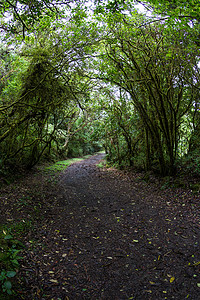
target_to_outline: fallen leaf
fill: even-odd
[[[200,264],[200,261],[199,261],[195,263],[194,262],[193,266],[196,266]]]
[[[58,281],[54,279],[50,279],[49,281],[53,283],[58,283]]]
[[[170,283],[172,283],[175,279],[175,277],[171,277],[170,279]]]

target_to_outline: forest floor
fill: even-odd
[[[10,299],[38,299],[65,300],[88,299],[123,300],[127,299],[150,300],[175,299],[179,300],[188,299],[195,300],[200,299],[200,195],[187,189],[179,188],[162,188],[159,182],[152,178],[148,183],[141,180],[141,174],[133,172],[122,171],[111,168],[100,168],[96,165],[102,160],[104,154],[98,154],[83,161],[73,164],[55,178],[40,172],[32,172],[18,182],[2,188],[0,196],[1,200],[1,224],[6,224],[16,223],[14,230],[20,235],[20,239],[25,246],[20,255],[24,258],[20,261],[21,267],[18,271],[15,289],[16,295]]]

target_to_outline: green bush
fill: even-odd
[[[0,292],[1,294],[1,289],[3,294],[11,295],[15,292],[13,292],[13,288],[12,279],[16,276],[17,272],[17,270],[19,267],[19,262],[22,258],[19,254],[21,251],[23,246],[22,243],[17,240],[15,240],[13,236],[10,234],[9,229],[5,229],[1,228],[0,237],[0,266],[1,270],[0,277]]]

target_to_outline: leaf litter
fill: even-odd
[[[70,166],[66,171],[61,173],[54,184],[39,174],[30,174],[16,185],[7,187],[2,190],[2,212],[6,213],[2,221],[11,220],[32,220],[33,226],[26,232],[22,232],[21,241],[25,244],[23,264],[18,273],[18,281],[16,285],[16,299],[125,299],[178,299],[198,299],[200,283],[200,251],[199,246],[200,230],[199,195],[188,190],[168,188],[164,190],[160,188],[159,183],[148,184],[138,179],[138,173],[108,169],[100,169],[95,166],[102,159],[102,155],[98,154],[84,161]],[[18,202],[13,200],[21,198],[22,194],[26,199],[23,209],[17,210]],[[34,207],[38,208],[36,215]]]

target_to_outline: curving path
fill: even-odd
[[[68,299],[72,300],[93,299],[117,300],[134,299],[140,300],[185,299],[198,300],[200,290],[199,263],[200,258],[199,241],[200,236],[199,223],[194,223],[191,218],[191,206],[184,195],[183,191],[162,191],[154,184],[149,185],[139,179],[136,175],[110,169],[100,169],[95,165],[103,158],[103,154],[98,154],[84,161],[71,165],[60,175],[56,188],[50,189],[45,197],[45,208],[43,212],[43,218],[40,218],[38,229],[34,232],[35,248],[27,241],[29,249],[26,254],[26,260],[24,268],[24,275],[27,269],[33,270],[26,275],[27,286],[25,290],[30,290],[25,299]]]

